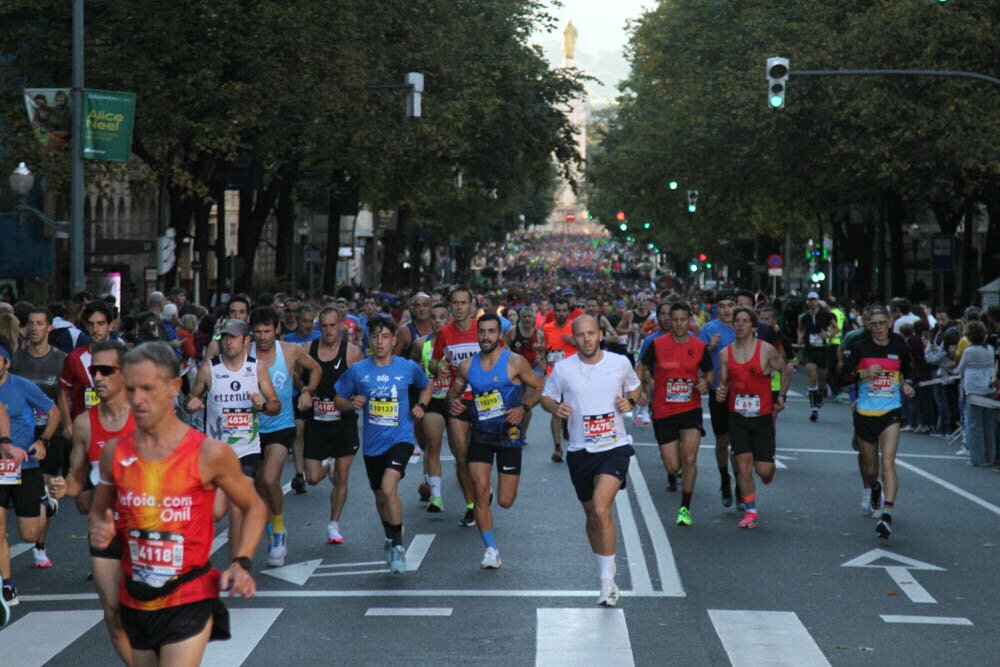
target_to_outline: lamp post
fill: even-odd
[[[23,161],[11,173],[9,177],[9,184],[12,190],[18,195],[19,203],[23,205],[26,197],[32,189],[34,184],[34,176]],[[20,206],[18,208],[18,222],[19,226],[23,224],[23,212]]]
[[[75,294],[84,290],[83,212],[84,187],[83,182],[83,126],[84,60],[83,38],[84,28],[84,13],[83,0],[74,0],[73,11],[72,124],[72,152],[70,250],[70,293]]]

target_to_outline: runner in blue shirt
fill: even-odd
[[[385,531],[384,556],[392,572],[400,573],[406,570],[405,549],[402,543],[402,508],[398,495],[398,487],[414,449],[415,438],[413,417],[422,418],[432,395],[432,387],[422,369],[415,362],[392,355],[399,326],[389,317],[374,317],[369,322],[368,333],[373,355],[351,365],[336,383],[335,407],[342,412],[361,411],[363,424],[362,448],[370,485],[375,495],[377,509]],[[409,393],[411,387],[421,390],[418,404],[411,407]]]
[[[708,400],[712,428],[715,438],[716,457],[721,479],[720,491],[723,507],[730,507],[734,501],[729,470],[729,411],[726,402],[716,400],[716,392],[719,375],[719,352],[735,341],[736,337],[732,325],[736,299],[732,292],[720,292],[716,299],[718,317],[705,324],[701,329],[699,337],[707,346],[712,361],[714,378]]]

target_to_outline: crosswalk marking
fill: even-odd
[[[32,612],[0,631],[0,656],[4,656],[4,664],[26,667],[42,665],[53,658],[103,619],[103,613],[98,610],[83,610],[81,611],[66,611]]]
[[[585,608],[538,608],[537,613],[536,667],[549,666],[612,665],[623,667],[634,666],[634,661],[623,609]]]
[[[668,595],[683,597],[685,593],[667,535],[639,466],[635,465],[630,467],[628,475],[632,483],[632,489],[636,496],[651,541],[653,545],[661,584],[661,590]]]
[[[717,610],[708,610],[710,618],[733,667],[757,667],[761,665],[797,667],[830,667],[830,664],[798,617],[794,612]]]
[[[453,608],[435,608],[431,607],[415,608],[410,608],[368,608],[365,614],[366,617],[381,616],[413,616],[417,617],[430,616],[436,616],[451,617]]]
[[[203,657],[202,664],[220,667],[238,667],[246,660],[277,618],[282,612],[281,608],[247,609],[229,609],[232,638],[228,641],[210,642]]]
[[[921,624],[932,624],[951,625],[972,626],[973,624],[969,619],[962,617],[916,616],[918,615],[882,615],[880,616],[886,623]]]
[[[25,542],[10,546],[10,555],[11,559],[15,558],[20,555],[30,550],[34,545],[33,543]]]
[[[615,505],[618,515],[628,568],[633,592],[638,595],[650,595],[653,590],[638,529],[629,499],[629,495],[627,491],[616,494]]]

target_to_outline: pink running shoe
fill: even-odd
[[[755,512],[747,512],[741,520],[738,525],[738,527],[746,529],[751,529],[757,527],[758,519],[758,514]]]

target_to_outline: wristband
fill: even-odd
[[[526,403],[521,402],[521,406],[522,408],[525,412],[529,412],[532,409],[531,406]]]
[[[421,408],[422,410],[426,412],[428,408],[428,406],[423,402],[421,401],[416,404],[416,406]]]
[[[41,437],[37,439],[44,445],[47,450],[50,445],[50,438]]]
[[[636,400],[631,397],[626,397],[632,407],[635,407],[637,403]]]
[[[252,565],[252,561],[249,557],[241,556],[232,559],[231,563],[240,565],[242,568],[248,572],[251,570]]]
[[[5,444],[9,444],[13,445],[13,442],[11,438],[7,436],[3,436],[5,437],[0,437],[0,445]]]

